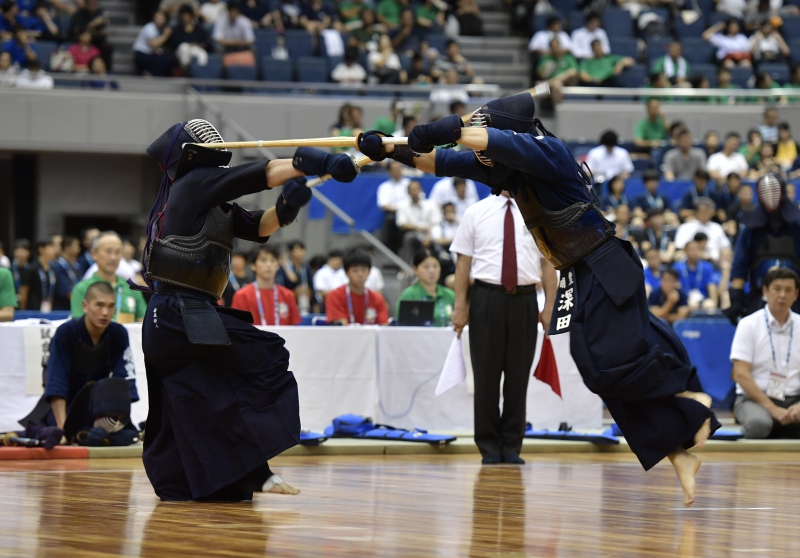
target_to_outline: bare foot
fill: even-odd
[[[675,396],[690,398],[695,400],[702,404],[708,408],[710,408],[712,403],[712,398],[708,395],[701,392],[696,392],[686,391],[675,395]]]
[[[692,454],[681,448],[672,453],[668,457],[676,471],[684,492],[684,506],[689,507],[695,502],[696,486],[695,477],[699,469],[702,462],[698,456]]]
[[[267,492],[271,493],[280,494],[297,495],[301,491],[285,483],[278,475],[272,474],[263,486],[263,492]]]
[[[695,446],[692,447],[698,449],[702,448],[711,435],[710,424],[710,418],[704,421],[700,428],[696,433],[694,437]]]

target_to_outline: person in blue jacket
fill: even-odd
[[[571,353],[587,387],[601,397],[646,471],[666,457],[671,460],[684,490],[684,505],[689,506],[695,501],[695,475],[702,461],[686,449],[702,445],[719,425],[710,409],[711,397],[697,391],[696,371],[678,337],[666,324],[649,314],[641,262],[630,243],[614,237],[614,227],[602,215],[588,175],[578,166],[568,146],[548,132],[534,116],[535,105],[531,94],[525,93],[488,102],[471,116],[468,128],[456,114],[426,125],[416,126],[409,136],[408,146],[382,147],[379,132],[368,132],[359,138],[359,149],[372,159],[393,158],[439,176],[458,176],[489,184],[496,194],[504,190],[512,193],[541,252],[562,274],[549,334],[571,333]],[[453,322],[456,329],[464,327],[468,316],[454,311]],[[473,149],[474,153],[433,147],[456,144]]]

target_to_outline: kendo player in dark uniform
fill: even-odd
[[[695,498],[695,477],[701,459],[685,450],[703,444],[718,425],[710,409],[711,397],[688,389],[695,372],[682,345],[672,330],[649,313],[641,263],[630,243],[614,237],[614,226],[603,218],[586,173],[577,166],[572,152],[533,118],[535,109],[532,95],[525,93],[489,102],[471,116],[471,127],[462,128],[462,120],[456,115],[412,129],[407,147],[381,148],[378,132],[368,132],[359,139],[359,149],[373,160],[387,155],[435,175],[469,178],[493,186],[495,194],[505,190],[511,192],[543,255],[562,273],[549,334],[571,332],[571,353],[587,387],[601,397],[646,471],[668,456],[675,468],[684,490],[684,504],[690,506]],[[457,143],[473,149],[475,153],[433,148]],[[467,315],[459,319],[466,324]]]
[[[131,403],[139,400],[135,379],[135,369],[127,331],[124,326],[112,321],[116,306],[116,293],[108,283],[98,282],[89,287],[82,302],[84,313],[80,318],[72,319],[59,326],[51,339],[45,373],[45,387],[44,394],[34,410],[20,422],[26,429],[25,436],[42,440],[55,427],[61,430],[66,442],[90,446],[125,446],[138,441],[139,432],[130,422]]]
[[[763,307],[762,286],[763,280],[769,270],[774,267],[787,267],[800,274],[800,210],[794,202],[787,197],[786,182],[779,173],[769,173],[757,181],[756,187],[759,203],[756,208],[742,216],[741,221],[743,226],[736,243],[731,272],[731,306],[725,312],[735,326],[739,319]],[[800,299],[793,306],[792,311],[800,313]],[[748,280],[750,284],[749,294],[745,294],[744,286]]]
[[[298,493],[269,470],[268,460],[298,443],[300,432],[298,393],[295,378],[288,369],[289,355],[280,336],[253,328],[251,313],[216,305],[228,282],[234,237],[263,244],[278,227],[289,225],[312,196],[303,176],[330,174],[341,182],[353,181],[358,169],[349,155],[331,155],[310,147],[297,149],[294,159],[260,161],[227,168],[232,153],[190,145],[223,141],[214,127],[202,119],[172,126],[146,149],[148,154],[159,162],[165,175],[148,224],[148,240],[144,251],[142,276],[154,291],[143,325],[143,344],[149,391],[149,409],[143,455],[144,467],[157,495],[163,500],[250,501],[254,491]],[[228,201],[284,184],[275,208],[250,212]]]

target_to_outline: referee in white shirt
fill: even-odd
[[[537,285],[542,282],[547,297],[541,319],[547,332],[557,285],[557,278],[554,268],[540,253],[516,205],[506,191],[502,196],[489,196],[466,210],[449,250],[457,255],[455,286],[456,300],[452,320],[459,337],[464,326],[470,322],[469,340],[475,387],[474,407],[475,441],[482,454],[484,464],[505,463],[524,464],[519,456],[526,424],[526,394],[535,352],[538,320]],[[503,378],[503,413],[499,408],[501,374]],[[467,298],[471,270],[474,282],[468,305]]]
[[[742,319],[738,324],[731,349],[730,358],[733,364],[733,378],[737,383],[737,397],[734,409],[735,418],[742,426],[745,437],[754,439],[775,438],[800,438],[800,316],[790,310],[800,291],[800,280],[795,272],[786,268],[772,268],[764,278],[763,292],[767,300],[765,308]]]

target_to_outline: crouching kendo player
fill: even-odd
[[[143,327],[143,344],[149,391],[149,411],[143,457],[145,469],[157,495],[163,500],[249,501],[254,491],[298,493],[269,470],[268,460],[298,443],[300,432],[298,393],[294,375],[288,370],[289,354],[280,335],[255,329],[251,313],[216,305],[228,282],[234,237],[263,244],[281,226],[291,224],[312,195],[302,176],[330,174],[338,181],[351,182],[358,170],[349,155],[331,155],[312,148],[298,149],[293,160],[258,161],[228,168],[231,152],[197,147],[191,143],[221,143],[220,134],[206,121],[194,120],[173,126],[148,147],[147,153],[158,161],[166,174],[148,224],[148,237],[143,256],[142,277],[155,292],[149,304]],[[250,212],[228,201],[282,185],[281,195],[273,208]]]
[[[45,371],[45,392],[40,402],[31,414],[19,422],[30,429],[34,425],[45,427],[55,426],[64,430],[65,441],[92,446],[116,446],[129,445],[138,440],[138,432],[130,423],[131,403],[139,400],[135,382],[135,370],[126,327],[111,321],[116,309],[116,293],[109,284],[98,281],[87,288],[82,304],[84,315],[62,324],[56,331],[50,343],[49,359]]]
[[[695,497],[695,476],[701,460],[685,450],[704,443],[718,424],[709,408],[712,399],[704,394],[687,391],[696,372],[674,331],[649,314],[641,264],[630,243],[614,237],[614,227],[602,217],[588,175],[577,165],[571,151],[533,118],[535,109],[532,96],[526,93],[492,101],[471,115],[471,127],[462,128],[462,120],[456,114],[411,130],[408,147],[395,147],[391,157],[439,176],[456,176],[486,183],[497,193],[510,190],[542,253],[562,273],[549,334],[571,332],[571,353],[587,387],[601,397],[646,471],[666,457],[670,458],[684,489],[684,505],[691,505]],[[385,157],[390,148],[382,149],[378,133],[368,132],[358,141],[361,152],[373,159]],[[475,149],[475,153],[433,148],[456,143]],[[466,313],[453,312],[454,327],[463,327],[468,317]]]

